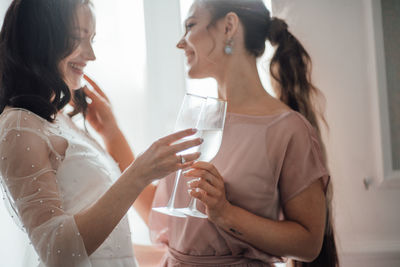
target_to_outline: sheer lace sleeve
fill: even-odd
[[[49,140],[49,136],[45,134],[44,124],[49,123],[41,120],[35,116],[28,116],[26,111],[19,110],[10,112],[0,120],[0,174],[6,197],[30,239],[42,262],[47,266],[91,266],[85,249],[84,244],[74,220],[73,214],[69,214],[63,210],[62,196],[57,185],[56,170],[50,156],[54,151]]]

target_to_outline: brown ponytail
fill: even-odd
[[[318,122],[316,108],[312,103],[313,97],[321,95],[320,91],[311,83],[311,58],[299,41],[288,31],[288,26],[282,19],[276,18],[272,18],[269,27],[267,37],[273,46],[276,46],[276,50],[271,60],[270,67],[270,73],[273,78],[278,84],[278,95],[281,101],[288,105],[292,109],[302,114],[313,126],[316,129],[323,152],[325,161],[326,161],[326,154],[321,138],[321,134]],[[331,209],[332,187],[330,182],[326,197],[327,211],[325,233],[322,248],[319,255],[313,262],[307,263],[297,261],[293,261],[293,267],[337,267],[339,264],[333,230],[332,223]],[[319,117],[326,123],[321,112]]]
[[[310,72],[311,68],[311,58],[299,41],[289,32],[287,24],[282,20],[278,18],[272,18],[270,23],[269,32],[267,37],[273,46],[276,46],[276,50],[271,60],[270,67],[270,75],[279,83],[278,93],[280,100],[296,111],[300,112],[312,124],[320,135],[320,130],[315,110],[312,104],[312,96],[320,95],[319,91],[311,82]],[[321,117],[324,121],[322,114]]]

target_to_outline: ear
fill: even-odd
[[[240,21],[239,18],[236,13],[232,12],[229,12],[225,17],[224,19],[225,35],[227,39],[228,40],[233,38],[237,32],[238,30]]]

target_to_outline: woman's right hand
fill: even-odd
[[[179,152],[198,145],[202,143],[199,138],[177,144],[175,142],[185,137],[191,136],[196,133],[191,129],[178,132],[163,138],[154,143],[128,167],[116,182],[92,205],[87,209],[80,212],[74,216],[75,223],[83,240],[84,247],[88,255],[94,252],[103,242],[124,216],[146,186],[151,183],[154,179],[161,178],[179,169],[189,167],[201,155],[198,153],[188,154],[184,156],[186,163],[181,164],[181,156],[177,155]]]
[[[200,145],[203,141],[201,138],[190,140],[175,144],[179,140],[194,134],[198,131],[194,129],[188,129],[164,137],[153,143],[144,153],[137,157],[130,167],[130,169],[138,174],[138,179],[140,179],[144,187],[155,180],[167,176],[167,175],[180,169],[184,169],[190,167],[200,156],[199,152],[181,156],[176,154],[178,153],[192,147]],[[182,164],[182,156],[184,160]]]

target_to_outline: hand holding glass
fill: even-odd
[[[195,128],[198,126],[200,114],[203,107],[206,101],[205,97],[198,96],[190,94],[186,94],[182,104],[177,118],[175,127],[175,131],[177,131],[189,128]],[[175,207],[175,202],[176,192],[181,176],[182,170],[178,170],[175,179],[172,194],[168,202],[167,206],[163,207],[154,207],[153,210],[162,213],[173,216],[180,217],[187,217],[182,212],[178,211]],[[197,152],[200,147],[193,147],[177,154],[183,157],[185,155]],[[196,134],[178,141],[182,142],[197,138],[199,137],[200,132],[197,132]]]
[[[200,136],[204,141],[199,148],[199,152],[201,152],[201,155],[198,161],[203,161],[210,162],[217,154],[221,145],[224,125],[226,113],[227,103],[219,99],[208,97],[201,111],[199,120],[197,128]],[[187,208],[179,209],[177,210],[187,215],[200,218],[207,218],[207,215],[197,210],[197,198],[192,198],[188,207]]]

